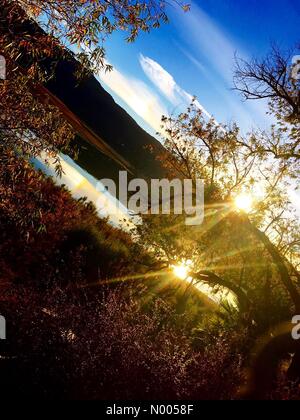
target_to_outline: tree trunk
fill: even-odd
[[[229,281],[220,277],[217,275],[209,271],[202,271],[190,274],[193,278],[213,286],[219,285],[228,289],[234,293],[237,297],[239,305],[240,312],[248,312],[251,306],[251,303],[247,295],[240,287]]]
[[[265,233],[261,231],[250,222],[248,218],[245,218],[245,223],[248,229],[258,240],[264,244],[269,253],[277,267],[280,274],[281,280],[283,284],[288,292],[295,306],[296,312],[298,314],[300,314],[300,295],[296,287],[291,278],[283,257],[281,255],[274,244],[270,240]]]

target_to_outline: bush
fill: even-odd
[[[47,295],[35,293],[27,289],[19,288],[12,299],[11,292],[7,295],[6,304],[1,306],[6,312],[13,332],[9,337],[4,358],[0,362],[4,392],[24,397],[87,399],[188,399],[233,398],[239,379],[239,359],[233,351],[229,340],[217,341],[214,346],[201,352],[195,352],[183,329],[175,328],[174,317],[178,316],[165,302],[158,298],[153,300],[147,314],[143,311],[138,300],[131,298],[126,299],[120,290],[109,291],[105,299],[102,291],[94,291],[93,297],[82,290],[67,294],[58,289]]]
[[[11,283],[34,284],[40,287],[47,287],[52,284],[57,283],[87,282],[97,281],[100,273],[106,279],[112,272],[113,267],[114,276],[120,276],[134,270],[133,258],[142,253],[137,251],[129,235],[109,225],[106,220],[99,218],[93,205],[82,199],[75,201],[67,189],[56,186],[51,179],[34,170],[29,163],[10,152],[6,152],[0,148],[3,153],[0,159],[0,192],[1,196],[0,209],[0,283]]]

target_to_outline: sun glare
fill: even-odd
[[[180,264],[173,266],[173,273],[179,278],[183,280],[186,280],[188,277],[190,269],[190,267],[192,264],[192,260],[183,260],[185,261]]]
[[[188,275],[188,267],[182,264],[183,265],[178,265],[173,267],[173,271],[175,275],[179,278],[183,280],[185,280]]]
[[[235,198],[234,202],[237,209],[246,213],[248,213],[252,210],[253,206],[253,199],[251,195],[246,193],[242,193],[238,195]]]

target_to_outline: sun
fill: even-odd
[[[180,264],[176,265],[173,266],[173,272],[175,275],[177,277],[183,280],[186,280],[188,277],[190,269],[191,264],[192,266],[192,261],[190,260],[186,260]]]
[[[173,267],[173,271],[176,276],[181,279],[184,280],[187,278],[188,274],[188,267],[182,264],[183,265],[178,265]]]
[[[250,213],[253,208],[253,197],[248,193],[242,193],[238,195],[235,198],[234,202],[237,209],[246,213]]]

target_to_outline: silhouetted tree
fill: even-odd
[[[293,61],[293,57],[297,58],[300,50],[299,46],[294,51],[284,52],[279,49],[275,44],[265,58],[248,61],[236,57],[236,65],[234,77],[234,83],[235,89],[239,91],[246,100],[268,99],[271,111],[275,114],[278,119],[284,120],[295,124],[300,122],[300,84],[299,63],[300,59],[297,61]]]

